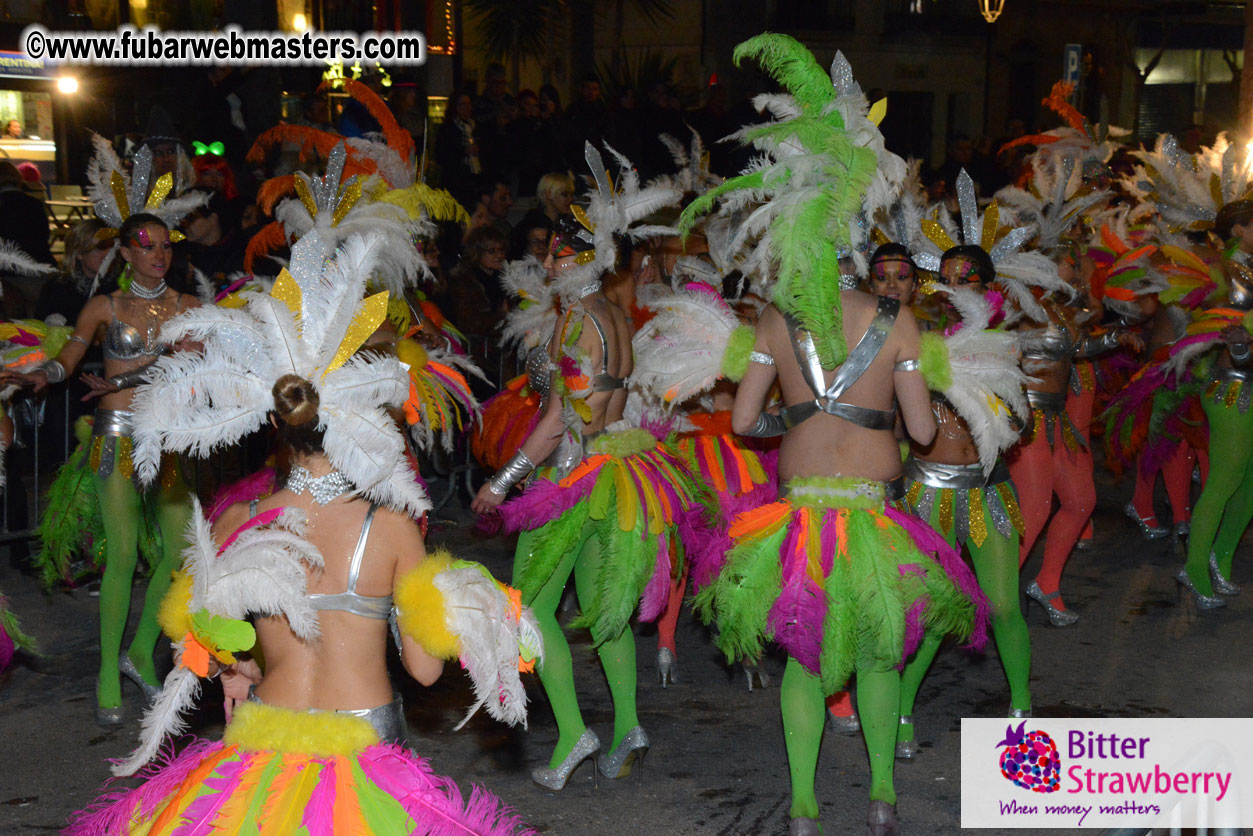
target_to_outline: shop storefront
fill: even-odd
[[[39,168],[43,183],[57,182],[57,154],[56,127],[54,120],[54,101],[56,82],[53,70],[19,52],[0,51],[0,156],[16,164],[31,162]]]

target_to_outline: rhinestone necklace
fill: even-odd
[[[602,283],[599,279],[580,288],[576,292],[577,298],[581,299],[600,291],[602,288]]]
[[[146,288],[133,281],[129,288],[129,292],[136,297],[147,300],[155,300],[161,298],[165,293],[167,289],[167,283],[163,280],[155,288],[151,289]]]
[[[859,285],[859,279],[854,275],[842,275],[839,276],[838,285],[841,290],[856,290]]]
[[[353,483],[338,470],[334,470],[320,477],[314,478],[308,470],[300,466],[292,466],[285,488],[296,494],[309,493],[316,504],[325,505],[338,497],[355,490]]]

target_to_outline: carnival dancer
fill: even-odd
[[[626,775],[651,744],[637,717],[635,647],[628,620],[639,603],[641,620],[654,620],[665,607],[671,582],[670,544],[680,516],[695,501],[679,462],[646,430],[621,421],[626,401],[626,380],[633,366],[626,315],[604,297],[600,282],[616,261],[615,236],[657,234],[665,228],[629,228],[632,223],[679,198],[677,190],[661,187],[639,188],[638,174],[615,152],[622,169],[615,187],[598,151],[587,143],[584,151],[596,184],[586,210],[573,206],[575,222],[558,222],[546,262],[562,311],[549,342],[528,357],[528,387],[545,398],[536,425],[516,454],[481,489],[472,506],[480,514],[500,505],[509,489],[539,465],[541,469],[519,497],[499,509],[506,530],[520,530],[513,580],[540,623],[547,654],[539,674],[557,719],[559,739],[548,764],[531,772],[534,780],[546,789],[561,790],[576,767],[588,758],[607,779]],[[588,627],[607,677],[614,704],[614,730],[608,752],[602,756],[599,736],[584,724],[576,699],[570,652],[555,612],[572,573],[582,612],[575,625]]]
[[[1025,375],[1019,370],[1017,341],[1008,331],[985,332],[992,318],[1001,318],[1002,295],[989,287],[996,276],[981,248],[956,246],[939,259],[939,278],[949,290],[944,296],[948,325],[942,338],[936,331],[924,335],[924,353],[930,341],[944,339],[949,355],[969,356],[980,366],[978,376],[953,374],[944,392],[932,392],[932,409],[939,430],[931,444],[913,443],[904,470],[906,481],[905,503],[908,510],[927,521],[951,544],[963,546],[970,556],[978,582],[991,605],[991,628],[1010,691],[1009,715],[1012,719],[1031,716],[1029,632],[1019,604],[1018,544],[1025,526],[1013,483],[1001,454],[1018,441],[1017,415],[1026,414]],[[914,702],[923,678],[940,646],[940,638],[929,633],[902,672],[900,723],[895,750],[897,758],[912,759],[918,751],[913,720]],[[990,389],[986,395],[974,386]]]
[[[175,643],[178,664],[146,719],[139,748],[113,771],[130,776],[156,755],[166,734],[178,730],[203,677],[223,670],[229,722],[222,742],[194,741],[169,762],[148,767],[138,788],[107,795],[72,821],[68,834],[169,834],[186,830],[386,834],[400,832],[517,833],[521,825],[513,814],[480,789],[465,803],[455,785],[406,747],[403,713],[388,680],[385,649],[389,614],[395,609],[402,660],[409,673],[426,685],[439,677],[444,660],[459,658],[470,673],[481,705],[498,718],[525,723],[525,696],[517,671],[543,651],[533,621],[481,567],[426,553],[414,516],[430,505],[408,471],[403,437],[386,410],[405,400],[409,377],[397,359],[360,350],[386,316],[387,292],[361,298],[386,240],[382,235],[349,238],[334,251],[312,230],[295,245],[291,273],[282,272],[268,293],[253,294],[241,309],[201,308],[169,323],[167,337],[202,342],[204,351],[159,360],[135,401],[142,420],[134,452],[140,478],[155,478],[163,451],[204,455],[272,422],[291,462],[278,491],[267,499],[231,506],[212,528],[195,511],[183,568],[162,607],[162,626]],[[266,668],[236,655],[258,643]]]
[[[137,428],[131,408],[136,386],[145,380],[154,361],[172,347],[160,337],[164,324],[183,311],[200,306],[197,299],[168,289],[163,279],[171,263],[171,232],[164,221],[152,214],[133,212],[118,224],[119,251],[129,268],[118,292],[93,298],[87,303],[64,349],[40,369],[26,374],[6,375],[6,380],[40,389],[63,380],[76,369],[97,334],[104,334],[105,379],[86,374],[83,379],[102,397],[93,426],[90,451],[83,461],[93,473],[105,539],[105,568],[100,590],[100,663],[97,688],[97,723],[114,726],[123,722],[120,673],[138,684],[150,701],[160,689],[153,657],[160,632],[155,616],[182,548],[182,537],[190,505],[188,491],[173,456],[163,459],[160,478],[150,489],[141,489],[134,477],[133,438]],[[130,607],[131,586],[137,562],[137,543],[147,507],[161,530],[161,548],[149,582],[139,626],[125,654],[120,653]]]
[[[892,769],[900,691],[897,668],[924,629],[967,636],[981,622],[976,612],[983,600],[967,568],[924,523],[886,506],[888,485],[901,474],[892,401],[899,401],[907,430],[925,442],[936,432],[919,363],[917,327],[911,314],[891,300],[877,300],[839,278],[838,255],[851,250],[850,229],[868,187],[881,174],[875,142],[855,141],[879,134],[841,55],[828,75],[803,46],[788,36],[766,34],[737,46],[734,60],[753,57],[788,90],[763,100],[779,121],[746,128],[740,134],[766,155],[749,171],[706,193],[684,212],[681,229],[721,200],[727,213],[764,199],[754,229],[766,232],[760,245],[764,263],[778,265],[772,305],[763,312],[732,414],[733,430],[751,436],[783,435],[778,466],[784,499],[740,515],[730,532],[735,544],[715,580],[697,595],[698,609],[718,623],[718,644],[730,660],[756,657],[770,637],[790,654],[780,693],[792,786],[790,834],[819,833],[814,780],[824,715],[824,696],[840,689],[855,670],[858,677],[858,705],[871,763],[869,832],[897,833]],[[768,392],[778,379],[785,405],[781,415],[763,412]],[[915,536],[928,544],[920,551]]]
[[[1212,377],[1202,402],[1209,423],[1209,475],[1193,510],[1185,566],[1175,577],[1203,609],[1219,608],[1227,603],[1220,595],[1237,593],[1240,588],[1229,579],[1235,547],[1253,515],[1253,471],[1248,443],[1253,427],[1248,417],[1251,391],[1245,370],[1250,353],[1246,314],[1253,306],[1253,275],[1246,263],[1253,251],[1253,169],[1245,149],[1220,135],[1213,147],[1204,148],[1194,159],[1181,151],[1172,137],[1161,137],[1153,150],[1137,154],[1145,165],[1137,167],[1131,186],[1139,197],[1154,201],[1168,230],[1213,231],[1226,248],[1221,271],[1226,283],[1226,305],[1204,311],[1188,328],[1188,335],[1174,346],[1166,370],[1177,375],[1192,367],[1195,373]],[[1199,364],[1212,361],[1210,370]]]

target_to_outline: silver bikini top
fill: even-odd
[[[551,381],[556,368],[550,357],[547,346],[541,345],[532,349],[528,354],[525,366],[529,388],[538,393],[544,401],[551,390]],[[626,388],[626,378],[616,377],[607,372],[609,365],[609,351],[604,329],[595,316],[585,311],[585,318],[591,321],[598,335],[602,350],[603,371],[593,376],[591,380],[591,392],[607,392]]]
[[[116,300],[110,295],[112,318],[106,329],[103,344],[103,355],[105,359],[127,361],[159,357],[165,352],[168,346],[157,339],[160,325],[150,329],[146,335],[142,334],[139,329],[118,319],[116,315]],[[178,301],[175,313],[181,312],[181,296]]]
[[[841,395],[861,377],[881,351],[899,313],[899,301],[881,296],[874,319],[857,344],[849,353],[829,386],[825,386],[824,371],[811,335],[800,327],[798,322],[789,315],[785,317],[796,358],[806,381],[816,399],[783,408],[781,414],[786,427],[790,429],[821,411],[842,418],[865,428],[876,430],[893,429],[895,422],[895,409],[881,410],[862,407],[838,401]]]
[[[357,543],[350,562],[346,592],[327,594],[322,593],[306,595],[314,610],[321,611],[341,611],[372,619],[387,620],[394,604],[392,596],[366,596],[356,592],[356,587],[368,537],[378,505],[372,503],[364,519]]]
[[[1081,340],[1072,336],[1068,329],[1051,321],[1046,327],[1026,334],[1022,344],[1022,357],[1026,359],[1058,362],[1072,359]]]

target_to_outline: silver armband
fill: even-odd
[[[63,365],[56,360],[52,359],[47,361],[38,367],[37,371],[41,371],[45,374],[48,383],[58,383],[64,381],[67,375],[66,370]]]
[[[751,437],[772,437],[782,435],[786,432],[786,426],[783,419],[780,415],[762,412],[752,427],[740,435]]]
[[[750,353],[749,358],[750,362],[755,362],[760,364],[773,366],[775,364],[775,360],[770,354],[754,350]]]
[[[910,360],[905,360],[895,363],[894,367],[894,371],[901,372],[911,372],[918,371],[920,367],[918,359],[914,359]]]
[[[1098,337],[1088,337],[1080,341],[1076,347],[1075,356],[1081,358],[1092,357],[1120,347],[1120,338],[1128,330],[1123,328],[1111,328]]]
[[[510,488],[527,476],[536,466],[523,451],[519,450],[487,483],[490,491],[500,496],[506,495]]]
[[[139,385],[148,381],[148,373],[152,365],[151,363],[144,366],[110,377],[109,382],[114,385],[120,390],[130,388]]]
[[[86,339],[77,335],[71,335],[68,339],[69,342],[76,342],[85,346],[86,347],[90,347],[91,343]]]
[[[1253,351],[1248,344],[1229,344],[1228,351],[1232,361],[1235,366],[1243,367],[1247,364]]]

